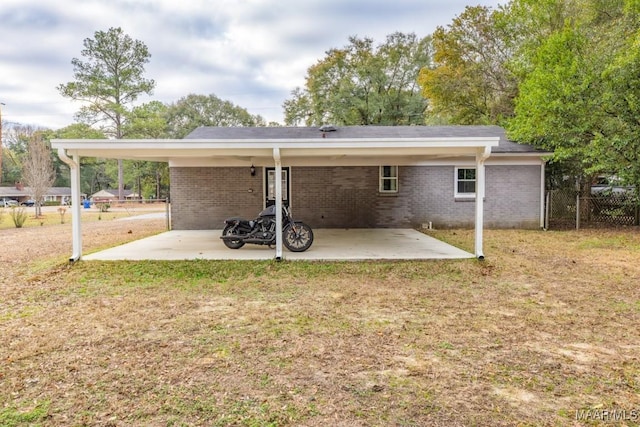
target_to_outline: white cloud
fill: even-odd
[[[72,79],[71,58],[80,57],[84,39],[93,38],[95,31],[118,27],[133,38],[145,42],[152,56],[145,77],[156,80],[157,86],[151,99],[172,103],[189,94],[215,94],[269,120],[282,121],[282,104],[294,88],[303,84],[307,69],[332,48],[345,46],[352,35],[371,37],[381,43],[387,35],[396,31],[413,32],[420,36],[431,34],[437,25],[445,26],[469,4],[499,5],[498,0],[472,1],[451,0],[445,3],[435,0],[305,0],[216,0],[58,0],[52,3],[33,0],[4,0],[0,15],[0,99],[3,103],[3,120],[58,128],[71,124],[79,105],[60,96],[55,87]]]

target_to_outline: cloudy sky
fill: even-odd
[[[432,33],[437,26],[446,26],[469,5],[497,6],[506,2],[493,0],[170,0],[3,0],[0,9],[0,98],[3,123],[31,124],[56,129],[73,123],[73,115],[81,105],[61,96],[56,87],[73,79],[72,58],[80,58],[84,39],[93,38],[96,31],[120,26],[127,35],[146,44],[152,56],[144,77],[157,81],[153,95],[140,101],[158,100],[168,104],[192,93],[205,95],[214,94],[270,121],[283,122],[282,104],[296,86],[303,86],[307,68],[324,57],[325,50],[346,46],[349,36],[370,37],[379,43],[394,31],[413,32],[422,37]]]

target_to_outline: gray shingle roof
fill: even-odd
[[[70,187],[51,187],[46,193],[46,195],[53,196],[71,196],[71,191]]]
[[[336,131],[323,132],[317,127],[199,127],[184,138],[187,139],[212,139],[233,140],[256,139],[321,139],[324,132],[326,138],[336,139],[401,138],[457,138],[480,137],[500,137],[499,146],[492,149],[492,153],[528,153],[543,152],[530,145],[520,144],[508,140],[504,128],[497,126],[345,126],[343,127],[336,127]]]
[[[100,190],[111,194],[115,197],[118,197],[119,195],[119,189],[102,189],[104,190]],[[133,190],[127,189],[123,189],[123,196],[125,196],[125,197],[130,195],[133,194]]]
[[[26,197],[32,194],[30,187],[24,187],[21,191],[14,186],[11,187],[0,187],[0,197],[6,196],[7,197]],[[71,191],[70,187],[51,187],[45,192],[45,196],[71,196]]]

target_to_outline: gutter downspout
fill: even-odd
[[[79,156],[74,154],[73,159],[69,158],[63,148],[58,148],[58,156],[63,162],[69,166],[70,170],[71,191],[72,229],[72,235],[73,251],[69,261],[74,262],[80,260],[82,253],[81,213],[80,186],[80,175]]]
[[[273,156],[275,164],[275,189],[276,195],[275,199],[276,215],[276,252],[275,259],[280,262],[283,258],[282,239],[282,168],[280,151],[279,147],[273,147]]]
[[[485,147],[484,151],[476,153],[476,184],[475,223],[475,255],[478,260],[484,260],[483,247],[484,202],[485,190],[485,162],[491,153],[491,147]]]

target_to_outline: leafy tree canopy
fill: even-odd
[[[593,0],[545,0],[543,9],[529,1],[516,1],[521,15],[526,15],[528,20],[540,22],[556,22],[549,29],[549,34],[523,46],[518,53],[523,77],[516,102],[516,115],[508,124],[509,135],[512,139],[537,145],[554,151],[554,160],[570,165],[576,176],[583,176],[585,186],[589,186],[590,176],[599,173],[608,173],[626,177],[640,188],[640,163],[637,156],[640,147],[637,142],[640,131],[636,98],[640,97],[640,57],[638,53],[639,26],[633,1]],[[564,16],[564,25],[558,29],[557,22]],[[556,19],[549,19],[550,11],[554,11]],[[522,13],[529,6],[529,14]]]
[[[57,130],[45,130],[41,132],[44,140],[49,141],[52,139],[107,139],[103,132],[84,123],[75,123]],[[96,182],[96,177],[104,176],[104,166],[106,159],[87,158],[83,157],[81,160],[81,191],[90,194],[94,192],[93,189],[100,187]],[[69,167],[60,160],[59,156],[53,154],[52,158],[54,167],[56,171],[56,179],[53,186],[70,186],[70,176]],[[102,181],[107,181],[103,177]]]
[[[494,11],[484,6],[469,7],[446,28],[438,27],[433,36],[434,56],[434,66],[422,68],[418,80],[422,88],[422,93],[429,101],[429,122],[434,123],[459,124],[500,124],[504,119],[513,116],[513,99],[517,92],[517,80],[507,65],[512,56],[516,38],[512,30],[512,26],[503,9]]]
[[[140,106],[134,107],[128,115],[128,119],[124,132],[128,138],[167,138],[169,129],[167,122],[168,106],[158,101],[151,101]]]
[[[377,47],[371,38],[350,37],[348,45],[341,49],[332,49],[326,52],[326,56],[308,69],[305,87],[294,89],[291,98],[284,102],[285,125],[294,125],[303,124],[309,126],[329,123],[339,125],[398,125],[423,124],[426,101],[421,97],[417,81],[417,76],[420,69],[431,62],[430,37],[418,38],[414,33],[406,34],[397,32],[386,37],[386,41]]]
[[[182,138],[200,126],[265,126],[265,121],[260,115],[252,115],[245,109],[235,105],[229,101],[225,101],[212,94],[210,95],[202,95],[190,94],[173,103],[168,106],[165,114],[168,127],[168,134],[173,138]]]
[[[111,28],[107,31],[96,31],[93,39],[88,38],[83,41],[84,48],[81,52],[83,59],[73,58],[74,81],[58,86],[59,92],[65,97],[84,102],[78,115],[79,120],[91,124],[104,123],[103,131],[108,135],[118,138],[123,138],[123,127],[126,115],[132,105],[142,94],[151,94],[155,85],[155,81],[144,78],[145,66],[151,56],[145,44],[123,33],[122,28]]]

